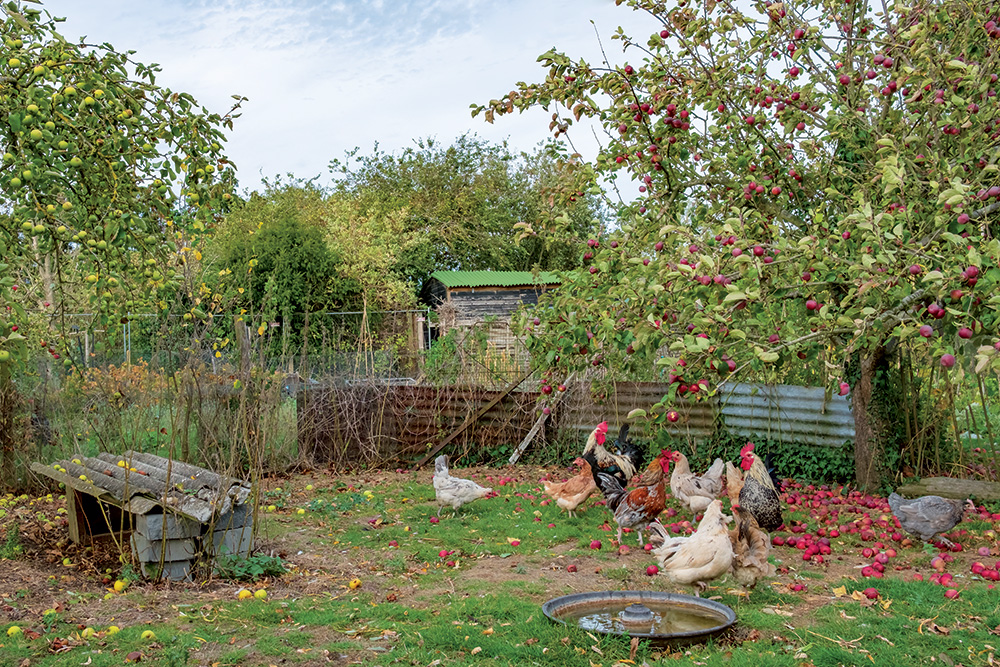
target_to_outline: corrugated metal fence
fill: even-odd
[[[773,440],[837,447],[854,442],[854,420],[847,396],[829,395],[822,387],[804,387],[784,385],[762,385],[742,383],[724,384],[719,393],[722,419],[731,432],[747,437],[763,436]]]
[[[722,385],[715,395],[697,400],[681,399],[674,407],[680,415],[680,420],[666,427],[677,436],[698,439],[711,437],[720,426],[742,437],[763,437],[778,441],[837,447],[854,441],[854,420],[847,397],[828,394],[823,388],[741,383],[728,383]],[[606,420],[615,425],[624,423],[629,412],[638,408],[648,410],[668,392],[669,384],[620,382],[605,401],[598,403],[583,385],[576,386],[559,416],[558,428],[589,433],[599,421]],[[639,436],[647,435],[644,424],[637,424],[632,433]]]

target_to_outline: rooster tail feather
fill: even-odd
[[[597,484],[606,498],[607,507],[613,511],[617,508],[625,494],[625,490],[617,478],[607,473],[601,472],[597,472]]]

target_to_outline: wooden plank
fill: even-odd
[[[515,450],[509,459],[510,464],[515,464],[539,431],[547,415],[543,412],[539,417],[524,439]],[[556,397],[553,403],[553,407],[559,403],[565,392],[561,392]],[[572,373],[563,384],[569,386],[576,374]]]
[[[454,431],[446,437],[437,445],[422,459],[416,464],[416,468],[420,468],[437,455],[443,448],[460,435],[471,425],[477,421],[485,414],[514,390],[526,379],[531,375],[532,371],[530,370],[517,379],[501,392],[485,406],[469,417]]]
[[[976,480],[942,477],[930,477],[898,487],[895,491],[905,497],[918,497],[926,495],[934,495],[947,498],[964,499],[972,497],[979,501],[994,502],[1000,499],[1000,483]]]

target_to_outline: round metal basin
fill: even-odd
[[[576,625],[588,631],[649,639],[657,643],[680,644],[702,642],[725,631],[735,623],[736,615],[731,608],[718,602],[688,595],[649,591],[604,591],[572,594],[553,599],[543,604],[543,613],[557,623]]]

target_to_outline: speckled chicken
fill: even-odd
[[[593,493],[598,490],[595,482],[590,464],[584,459],[579,457],[573,462],[581,467],[578,474],[564,482],[560,483],[543,480],[544,493],[552,497],[558,507],[566,511],[571,518],[575,510]]]
[[[675,466],[670,478],[670,489],[672,494],[678,501],[692,512],[696,513],[704,511],[713,500],[720,495],[723,489],[722,477],[724,469],[724,464],[722,459],[717,458],[707,472],[700,476],[692,473],[687,457],[682,453],[676,450],[672,455]]]
[[[485,488],[470,480],[453,477],[449,474],[448,458],[445,454],[435,458],[435,471],[432,479],[437,501],[439,505],[438,517],[444,505],[451,505],[455,511],[463,505],[483,497],[492,492],[492,488]]]
[[[760,579],[775,575],[775,566],[767,561],[771,550],[771,542],[767,533],[761,530],[751,513],[737,504],[733,506],[734,526],[729,533],[733,551],[733,557],[731,568],[735,580],[747,589],[753,588]]]
[[[664,480],[669,469],[669,452],[665,451],[655,458],[641,475],[632,480],[631,488],[625,489],[615,475],[603,472],[598,473],[598,486],[607,499],[607,506],[614,514],[615,521],[619,526],[617,538],[620,545],[623,528],[635,529],[638,533],[639,545],[643,545],[642,530],[655,521],[665,507],[666,491]]]
[[[938,496],[924,496],[914,499],[908,500],[895,493],[891,493],[888,498],[890,508],[904,530],[926,542],[931,542],[934,537],[949,531],[962,521],[965,508],[969,507],[975,512],[975,507],[971,500],[946,499]],[[940,541],[950,547],[952,543],[944,537],[939,537]]]
[[[691,536],[667,538],[662,545],[651,552],[659,559],[660,573],[676,584],[695,586],[697,595],[707,587],[707,583],[729,572],[733,561],[733,546],[726,525],[726,518],[722,511],[722,501],[717,499],[710,502],[695,532]]]
[[[781,512],[781,502],[774,484],[761,457],[754,455],[754,443],[748,442],[741,450],[741,467],[744,472],[743,485],[739,493],[739,505],[749,511],[757,522],[760,528],[768,532],[775,531],[784,523]]]

